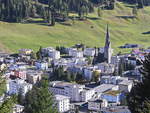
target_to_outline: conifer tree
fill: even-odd
[[[102,11],[100,7],[98,7],[97,11],[98,17],[102,17]]]
[[[143,68],[141,70],[141,74],[143,75],[142,77],[142,81],[135,84],[128,96],[127,101],[128,99],[128,103],[129,109],[130,109],[132,113],[149,113],[150,111],[150,54],[145,57],[145,61],[143,61]]]
[[[135,17],[138,15],[138,11],[137,7],[134,7],[132,10],[133,17],[134,15]]]
[[[38,85],[34,86],[31,91],[30,91],[26,94],[25,101],[25,113],[58,113],[54,105],[53,96],[49,91],[48,88],[48,78],[43,78]]]

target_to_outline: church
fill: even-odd
[[[111,49],[110,35],[109,30],[109,26],[107,25],[106,31],[105,46],[101,48],[98,48],[98,52],[97,53],[99,54],[95,55],[94,63],[93,64],[105,62],[107,63],[111,63],[111,59],[113,51],[112,47]]]
[[[104,59],[107,63],[111,63],[111,59],[113,51],[112,47],[111,49],[111,44],[110,39],[109,28],[107,24],[106,36],[104,50]]]

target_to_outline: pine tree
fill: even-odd
[[[138,8],[144,8],[144,1],[142,0],[137,0],[138,4]]]
[[[49,79],[46,78],[42,79],[38,85],[33,87],[32,90],[27,93],[25,99],[25,113],[58,113],[54,105],[53,99],[53,95],[49,92],[48,87],[48,80]]]
[[[132,113],[149,113],[150,109],[150,102],[149,104],[150,100],[150,54],[145,57],[145,61],[143,61],[143,68],[141,70],[141,74],[143,75],[142,80],[141,82],[135,84],[135,85],[132,89],[128,96],[127,101],[128,99],[128,103],[129,109],[130,109]],[[149,112],[144,112],[143,110],[147,111]]]
[[[0,113],[11,113],[12,111],[12,109],[14,105],[17,101],[17,99],[16,95],[12,95],[11,97],[6,99],[0,106]]]
[[[71,80],[71,73],[70,72],[66,72],[66,79],[69,83]]]
[[[132,10],[133,17],[134,15],[135,17],[138,15],[138,11],[137,7],[134,7]]]
[[[40,46],[39,50],[36,54],[36,58],[39,60],[40,59],[42,59],[42,47]]]
[[[100,7],[98,7],[97,12],[98,17],[102,17],[102,11]]]
[[[99,71],[95,71],[93,72],[92,81],[98,83],[100,79],[100,72]]]

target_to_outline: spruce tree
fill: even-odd
[[[48,78],[45,78],[41,80],[39,84],[33,87],[32,90],[27,93],[25,99],[25,113],[58,113],[54,105],[53,96],[49,91],[48,88]]]
[[[142,81],[135,84],[128,96],[127,101],[128,99],[128,103],[129,109],[130,109],[132,113],[150,113],[150,54],[145,57],[145,61],[143,61],[143,68],[141,70],[142,77]]]
[[[97,13],[98,17],[102,17],[102,9],[99,7],[98,6]]]
[[[135,18],[138,14],[138,10],[136,6],[132,9],[132,13],[134,17],[135,15]]]

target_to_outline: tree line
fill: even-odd
[[[51,25],[55,25],[55,21],[57,20],[61,20],[65,21],[68,17],[69,13],[77,13],[79,17],[79,19],[83,19],[88,15],[86,14],[90,13],[94,11],[94,4],[96,3],[91,0],[0,0],[0,19],[1,21],[16,22],[21,22],[25,20],[30,17],[38,17],[42,18]],[[114,1],[115,0],[103,0],[106,2],[102,2],[100,3],[105,4],[107,3],[111,8]]]
[[[143,8],[145,6],[149,6],[150,4],[150,0],[118,0],[121,1],[126,2],[132,4],[137,4],[138,8]]]

